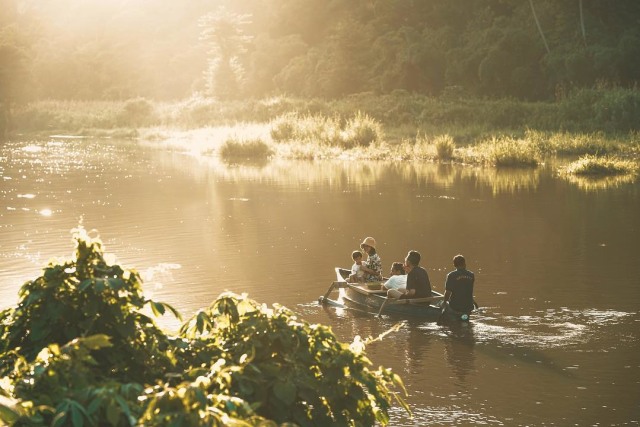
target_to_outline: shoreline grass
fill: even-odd
[[[638,174],[639,166],[637,162],[612,156],[599,156],[587,154],[572,162],[563,169],[562,173],[569,175],[598,178],[596,177],[626,175],[635,176]]]
[[[487,100],[471,99],[454,101],[397,92],[390,95],[359,94],[338,100],[308,100],[280,97],[242,102],[224,102],[198,97],[171,103],[154,103],[141,98],[124,101],[41,101],[26,105],[14,111],[12,136],[82,135],[95,137],[132,138],[148,141],[167,141],[171,145],[208,154],[216,151],[226,158],[266,158],[273,156],[296,159],[345,158],[376,160],[418,160],[492,165],[496,167],[518,167],[535,168],[550,156],[613,156],[640,159],[640,123],[630,128],[628,123],[616,123],[612,116],[577,117],[585,108],[576,106],[583,93],[557,103],[523,102],[511,100]],[[594,90],[588,95],[608,97],[608,106],[616,96]],[[629,90],[627,94],[640,98],[640,90]],[[252,129],[249,136],[244,128]]]

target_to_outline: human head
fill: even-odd
[[[376,253],[376,242],[374,238],[372,237],[366,237],[360,245],[360,248],[368,254]]]
[[[420,253],[414,250],[410,250],[412,251],[409,251],[405,260],[406,264],[412,267],[415,267],[419,265],[421,258],[421,257]]]
[[[453,263],[456,268],[466,268],[466,261],[462,254],[457,254],[453,259]]]
[[[356,250],[352,252],[352,259],[357,262],[358,260],[362,260],[363,255],[362,252]]]
[[[391,275],[400,275],[405,274],[403,263],[399,262],[393,262],[392,266],[391,267]]]

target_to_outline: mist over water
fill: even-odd
[[[637,425],[640,419],[640,378],[638,302],[640,298],[640,271],[638,241],[640,237],[640,183],[603,187],[561,180],[548,167],[535,170],[501,170],[433,164],[347,161],[273,161],[259,165],[228,165],[213,157],[201,157],[177,150],[162,150],[129,141],[47,139],[42,141],[12,141],[0,147],[0,307],[13,305],[23,281],[35,278],[51,257],[69,257],[73,251],[70,230],[81,222],[88,229],[96,229],[119,264],[142,271],[146,294],[174,306],[186,317],[209,304],[223,291],[245,292],[258,302],[285,304],[308,322],[328,324],[343,341],[378,336],[401,321],[401,329],[369,345],[366,351],[374,365],[390,367],[404,379],[414,419],[395,409],[391,425]],[[481,308],[468,327],[442,327],[415,319],[379,318],[355,310],[320,307],[316,302],[332,283],[334,266],[350,266],[350,253],[366,235],[376,237],[385,272],[411,248],[420,251],[434,287],[441,291],[454,254],[463,253],[477,277],[476,298]],[[167,317],[159,322],[170,328],[178,324]]]

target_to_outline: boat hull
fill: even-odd
[[[424,318],[431,321],[437,321],[442,313],[441,302],[443,295],[435,291],[431,294],[436,300],[432,302],[415,302],[409,299],[396,300],[392,299],[388,300],[385,290],[378,291],[369,289],[365,284],[354,284],[346,282],[346,278],[349,276],[350,270],[340,268],[336,268],[336,273],[337,283],[341,291],[346,302],[356,305],[360,308],[377,313],[388,315],[396,315],[404,317],[417,317]],[[383,307],[382,312],[379,311]]]

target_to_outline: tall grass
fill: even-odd
[[[489,163],[497,167],[537,167],[541,160],[541,155],[534,145],[530,144],[527,140],[514,138],[509,136],[503,136],[499,137],[494,137],[489,140],[482,143],[476,149],[484,159]]]
[[[438,158],[442,160],[450,160],[453,156],[455,147],[455,143],[453,139],[450,135],[446,134],[445,135],[441,135],[435,138],[434,143],[436,150]]]
[[[220,149],[220,155],[222,159],[235,161],[244,160],[263,160],[268,158],[274,154],[274,152],[268,144],[259,139],[244,140],[235,138],[230,138],[223,143]]]
[[[320,115],[301,115],[294,113],[286,114],[278,117],[271,122],[271,138],[276,142],[311,142],[323,145],[336,146],[346,149],[361,147],[367,147],[375,142],[382,142],[384,136],[381,124],[366,114],[359,112],[345,120],[336,116],[329,117]]]
[[[603,156],[599,157],[594,155],[586,155],[573,162],[563,169],[563,172],[570,175],[589,176],[593,177],[602,176],[629,175],[637,175],[638,171],[638,164],[633,161],[610,156]]]

